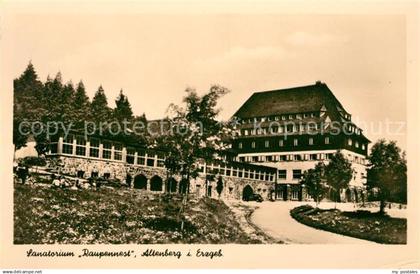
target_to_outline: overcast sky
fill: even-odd
[[[52,15],[14,15],[7,40],[13,48],[13,62],[9,67],[11,76],[18,77],[31,59],[41,80],[45,81],[48,74],[54,76],[60,70],[64,81],[72,80],[75,84],[82,78],[91,99],[99,84],[103,85],[110,105],[114,107],[114,101],[121,88],[128,97],[136,115],[144,113],[149,120],[163,117],[170,102],[180,103],[187,86],[195,87],[200,92],[207,91],[211,84],[220,84],[232,90],[221,102],[221,119],[228,119],[253,92],[312,84],[319,80],[325,82],[373,142],[382,137],[397,140],[399,145],[406,149],[405,130],[397,134],[398,125],[391,126],[394,132],[385,132],[386,121],[406,122],[405,20],[403,16],[373,16],[235,15],[184,15],[86,14]]]

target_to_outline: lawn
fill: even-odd
[[[195,199],[190,199],[183,215],[185,226],[184,230],[180,232],[180,221],[177,217],[181,202],[181,197],[177,195],[171,196],[164,194],[150,194],[135,190],[106,188],[82,190],[56,189],[44,184],[27,185],[15,184],[14,199],[14,244],[129,244],[202,243],[217,244],[232,243],[245,244],[262,242],[257,238],[244,231],[230,208],[221,201],[209,198]]]
[[[292,209],[290,213],[293,218],[306,225],[319,229],[357,238],[364,239],[385,244],[406,244],[407,240],[407,220],[403,218],[392,218],[386,215],[381,215],[377,213],[372,213],[368,211],[343,212],[335,209],[318,209],[308,205],[304,205]]]

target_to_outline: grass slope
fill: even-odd
[[[84,190],[54,189],[46,185],[27,185],[15,184],[14,201],[14,244],[21,244],[101,244],[156,243],[160,244],[169,243],[237,243],[244,244],[261,242],[243,231],[231,210],[222,201],[206,198],[190,200],[184,213],[185,229],[181,233],[179,220],[177,216],[181,203],[181,197],[164,195],[148,194],[135,190],[102,188],[97,190]]]

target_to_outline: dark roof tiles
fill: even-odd
[[[325,83],[318,83],[306,86],[284,89],[259,92],[255,92],[240,108],[234,115],[243,119],[246,118],[281,115],[282,114],[301,113],[319,111],[323,106],[332,104],[339,108],[344,109],[340,103],[335,97]]]

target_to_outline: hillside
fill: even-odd
[[[199,199],[191,198],[184,212],[185,229],[180,231],[180,221],[177,217],[181,203],[181,196],[174,196],[149,194],[135,190],[104,188],[93,190],[54,189],[45,184],[25,185],[15,184],[14,201],[14,244],[21,244],[125,244],[203,243],[219,244],[228,243],[261,243],[265,237],[254,233],[245,232],[236,215],[222,201],[206,198]]]

